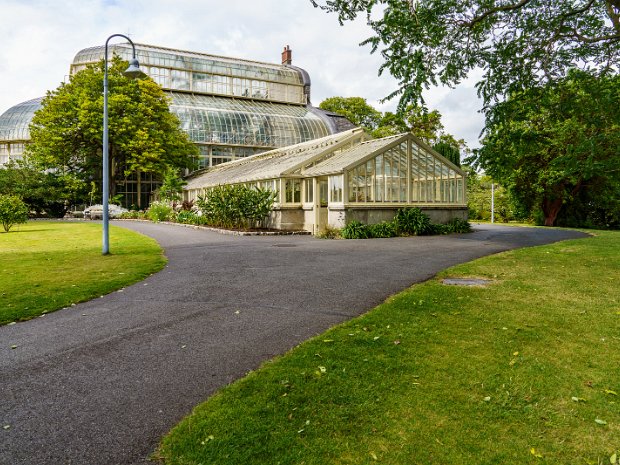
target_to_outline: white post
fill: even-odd
[[[494,223],[494,183],[492,183],[492,189],[491,194],[492,192],[491,203],[491,223]]]

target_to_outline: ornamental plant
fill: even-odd
[[[149,219],[154,222],[167,221],[172,219],[174,215],[174,211],[172,207],[168,203],[159,201],[157,202],[152,202],[146,214]]]
[[[340,237],[348,239],[388,238],[389,237],[419,235],[434,235],[458,233],[467,233],[472,231],[471,224],[466,220],[455,218],[451,220],[446,224],[436,224],[432,223],[429,217],[418,208],[405,208],[399,210],[392,221],[368,225],[356,220],[350,221],[340,232]],[[324,234],[322,237],[331,237]]]
[[[432,228],[430,218],[426,215],[418,208],[407,208],[405,209],[400,209],[395,216],[394,223],[399,234],[400,235],[424,235],[432,233]]]
[[[205,218],[207,224],[218,227],[243,229],[256,227],[262,225],[272,209],[277,194],[269,189],[253,188],[243,185],[221,185],[213,188],[203,196],[199,196],[196,204]]]
[[[13,225],[25,223],[28,219],[28,208],[21,198],[13,194],[4,195],[0,194],[0,221],[2,224],[4,231],[8,233]]]

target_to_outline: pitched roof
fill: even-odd
[[[337,148],[363,136],[363,129],[351,130],[283,148],[273,150],[249,157],[218,165],[190,179],[185,189],[196,189],[223,184],[230,184],[277,178],[287,174],[291,174]]]
[[[338,173],[350,167],[350,165],[360,163],[366,158],[372,157],[375,153],[384,149],[391,145],[407,140],[407,134],[400,134],[379,139],[369,140],[354,146],[318,163],[313,167],[303,170],[304,175],[312,177]]]

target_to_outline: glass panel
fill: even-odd
[[[180,90],[190,90],[190,80],[189,73],[186,71],[172,70],[171,74],[172,82],[172,88]]]
[[[285,203],[301,203],[301,180],[297,179],[286,179],[285,182]]]
[[[338,203],[342,202],[343,194],[343,176],[330,176],[329,180],[330,202],[334,203]]]
[[[407,187],[408,181],[407,177],[408,169],[407,144],[405,143],[399,146],[398,148],[400,168],[399,177],[400,175],[400,189],[399,196],[400,202],[407,202]]]
[[[383,155],[378,155],[375,159],[375,178],[374,189],[375,193],[374,202],[381,202],[385,200],[385,187],[384,164],[384,159]]]
[[[328,203],[328,194],[329,190],[328,188],[328,184],[326,180],[320,180],[319,183],[319,199],[321,207],[326,207]]]
[[[274,191],[276,191],[275,184],[275,180],[268,180],[266,181],[261,181],[259,184],[262,189],[266,189]]]
[[[313,189],[314,183],[313,179],[306,179],[304,182],[305,193],[305,197],[304,201],[307,203],[312,203],[314,200]]]
[[[352,170],[348,172],[348,184],[349,202],[362,202],[364,197],[365,191],[363,186],[365,181],[363,175],[360,174],[363,167],[357,167]]]

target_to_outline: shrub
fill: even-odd
[[[376,238],[385,238],[396,237],[398,234],[394,222],[383,222],[376,224],[368,225],[369,233],[369,237]]]
[[[386,238],[405,235],[434,235],[471,232],[472,228],[468,221],[456,218],[451,220],[446,224],[434,224],[430,222],[430,218],[418,209],[418,208],[400,209],[392,222],[383,222],[378,224],[366,225],[356,220],[352,221],[340,231],[340,237],[347,239]],[[330,237],[324,234],[320,237]]]
[[[13,225],[24,223],[28,220],[28,213],[29,211],[27,206],[22,199],[17,196],[9,194],[5,195],[0,194],[0,221],[2,224],[4,230],[7,234]]]
[[[323,239],[338,239],[342,237],[341,233],[341,229],[337,228],[327,225],[323,230],[323,231],[318,234],[317,237]]]
[[[277,194],[270,189],[251,188],[244,185],[221,185],[213,188],[205,196],[200,196],[196,202],[205,218],[207,224],[218,227],[233,228],[250,228],[260,226],[264,221],[272,209]]]
[[[144,219],[146,218],[146,214],[144,212],[135,210],[131,210],[127,212],[125,212],[120,214],[119,218],[122,219]]]
[[[399,235],[423,235],[433,233],[430,218],[426,215],[418,208],[406,208],[404,209],[399,209],[394,219],[394,223],[396,230]]]
[[[197,213],[192,211],[182,210],[177,215],[176,221],[180,223],[186,224],[199,225],[206,225],[206,219],[203,215],[198,215]]]
[[[174,213],[173,209],[168,203],[162,202],[153,202],[150,206],[146,213],[147,218],[154,222],[167,221],[173,219]]]
[[[448,224],[443,225],[447,234],[454,233],[468,233],[472,231],[471,225],[468,221],[458,218],[454,218],[447,223]]]
[[[342,237],[346,239],[364,239],[371,238],[370,231],[369,227],[357,220],[353,220],[344,227],[341,232]]]

